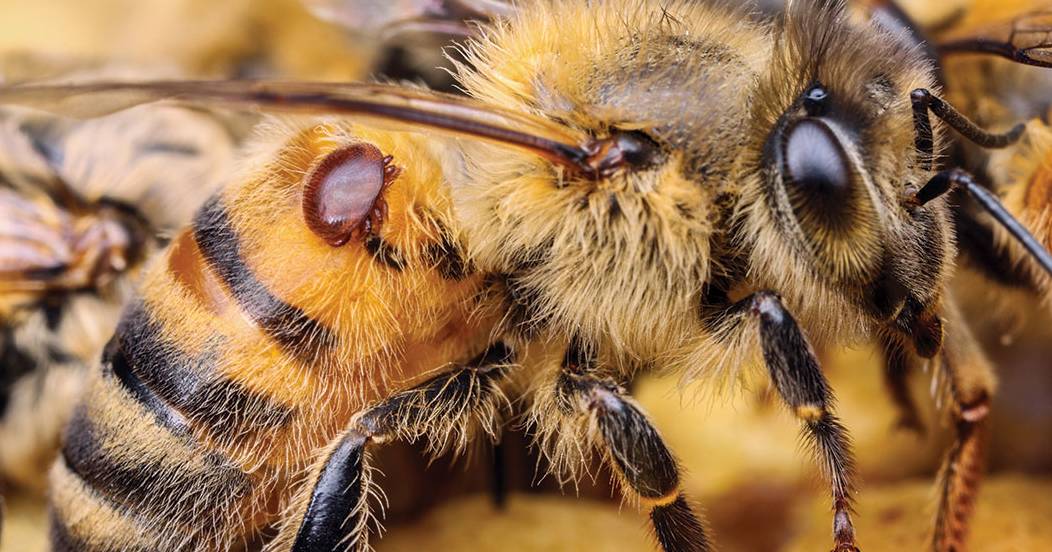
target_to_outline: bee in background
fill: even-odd
[[[992,128],[1008,128],[1017,121],[1027,121],[1028,129],[1023,139],[1011,148],[987,152],[963,144],[956,153],[961,164],[983,176],[990,189],[1002,196],[1006,206],[1046,246],[1052,243],[1052,229],[1049,225],[1048,165],[1052,150],[1048,140],[1049,116],[1052,111],[1052,47],[1052,2],[1028,0],[1000,3],[983,0],[974,0],[962,18],[936,35],[949,53],[972,46],[978,49],[987,49],[986,43],[1009,42],[1013,47],[999,52],[1000,56],[944,56],[948,98],[961,106],[962,111],[979,123]],[[975,239],[961,240],[968,244],[969,266],[1003,287],[1036,289],[1052,306],[1052,279],[1025,262],[1026,252],[980,210],[971,205],[959,219],[960,233]]]
[[[145,259],[164,244],[164,234],[183,224],[213,188],[209,184],[225,171],[233,158],[236,131],[221,116],[184,108],[146,106],[97,120],[78,122],[5,109],[0,122],[0,395],[0,479],[18,487],[43,491],[47,468],[57,451],[60,432],[75,404],[81,384],[115,326],[134,276]]]
[[[516,11],[512,4],[498,0],[408,0],[400,2],[385,2],[373,0],[302,0],[309,10],[322,19],[335,23],[344,28],[359,32],[374,32],[379,29],[379,36],[388,39],[411,33],[431,33],[439,35],[464,37],[475,35],[471,21],[481,22],[500,17],[507,17]]]
[[[700,381],[739,370],[753,358],[764,364],[781,399],[796,417],[831,490],[834,550],[857,551],[851,512],[855,486],[848,434],[833,412],[833,395],[811,346],[887,335],[920,357],[938,358],[952,388],[959,433],[942,486],[936,545],[941,551],[961,548],[978,468],[992,369],[963,320],[948,286],[956,253],[946,193],[956,188],[974,197],[1024,245],[1043,269],[1052,273],[1052,259],[992,196],[964,171],[934,166],[950,131],[990,149],[1012,144],[1020,129],[996,135],[977,127],[937,95],[937,67],[922,51],[874,24],[850,20],[841,1],[793,1],[782,20],[769,26],[727,6],[613,0],[585,5],[570,1],[536,4],[495,23],[468,47],[458,78],[472,100],[380,85],[236,82],[105,83],[5,88],[0,100],[89,115],[141,101],[171,98],[343,116],[453,133],[458,142],[330,122],[294,128],[204,207],[148,272],[140,298],[128,309],[72,423],[53,475],[53,540],[59,549],[227,547],[306,551],[366,546],[369,493],[368,447],[394,438],[434,440],[436,448],[463,443],[476,427],[495,434],[504,380],[519,368],[538,383],[529,415],[544,451],[566,468],[597,451],[616,475],[625,495],[648,509],[658,541],[665,550],[712,550],[711,538],[682,490],[677,460],[621,384],[639,370],[661,367]],[[559,348],[554,370],[526,354],[533,347]]]
[[[394,2],[379,0],[302,0],[303,4],[317,17],[347,30],[350,36],[366,37],[379,46],[379,58],[376,64],[384,78],[399,80],[421,81],[434,90],[457,93],[456,83],[452,72],[453,60],[461,63],[465,61],[455,46],[457,42],[476,35],[481,24],[515,12],[512,4],[499,0],[405,0]]]
[[[999,155],[991,156],[986,170],[991,176],[992,187],[1003,195],[1005,204],[1020,220],[1024,225],[1048,247],[1052,246],[1052,166],[1052,131],[1046,119],[1033,119],[1028,124],[1025,139],[1016,147]],[[1034,270],[1026,261],[1025,253],[1002,231],[983,219],[988,228],[993,229],[996,246],[1007,255],[1006,264],[1022,274],[1027,287],[1036,288],[1043,297],[1046,305],[1052,306],[1052,280],[1043,272]]]

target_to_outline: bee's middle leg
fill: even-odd
[[[768,292],[759,292],[739,303],[759,318],[761,344],[764,360],[777,391],[796,417],[803,422],[804,437],[809,442],[818,462],[831,486],[834,512],[834,552],[857,552],[854,529],[851,519],[853,483],[855,469],[849,438],[846,430],[831,410],[834,400],[830,386],[819,366],[816,356],[799,327],[776,294]]]
[[[707,552],[713,549],[701,518],[692,509],[680,487],[680,472],[677,462],[647,417],[621,386],[597,373],[594,353],[574,338],[567,349],[556,385],[555,395],[557,408],[547,415],[563,416],[567,419],[581,417],[589,423],[590,435],[595,436],[606,460],[620,481],[623,493],[650,508],[650,516],[657,539],[664,550],[670,552]],[[540,423],[556,423],[549,419]]]
[[[464,446],[471,427],[478,426],[496,440],[498,410],[505,399],[500,387],[514,358],[512,350],[502,343],[495,343],[475,359],[453,370],[430,379],[415,387],[398,393],[355,416],[348,429],[327,448],[323,461],[312,471],[310,495],[293,519],[287,520],[276,541],[291,541],[290,547],[276,546],[296,552],[317,552],[344,549],[367,550],[369,512],[367,503],[370,493],[367,445],[397,439],[411,441],[421,438],[427,439],[432,450],[437,453],[447,448],[459,449]]]

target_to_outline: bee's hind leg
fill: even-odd
[[[627,394],[624,388],[597,372],[597,362],[594,352],[574,338],[566,351],[555,389],[555,408],[537,412],[534,416],[554,416],[587,424],[587,435],[600,448],[611,469],[616,475],[626,496],[637,501],[650,509],[650,516],[657,539],[666,552],[708,552],[713,549],[703,523],[691,507],[680,487],[680,471],[675,459],[656,430],[641,409]],[[540,425],[556,428],[561,427],[559,420],[539,420]],[[579,435],[568,432],[557,437],[573,440]],[[572,446],[583,446],[579,441]]]
[[[506,401],[500,386],[514,358],[513,350],[501,343],[495,343],[475,359],[459,367],[430,379],[415,387],[398,393],[355,416],[348,429],[327,448],[324,460],[311,471],[312,488],[305,489],[294,515],[287,519],[277,538],[278,542],[287,541],[289,545],[275,548],[297,552],[326,552],[339,549],[368,550],[367,540],[370,517],[368,501],[371,494],[367,445],[393,439],[414,440],[424,437],[435,454],[447,449],[461,450],[466,444],[471,428],[481,426],[481,430],[496,440],[500,409]]]
[[[952,300],[945,300],[946,332],[940,366],[946,384],[945,389],[951,400],[951,413],[956,431],[955,441],[948,452],[941,471],[938,486],[939,503],[932,548],[939,552],[959,551],[964,550],[969,523],[983,475],[990,403],[996,388],[996,380],[992,367],[969,330]]]
[[[834,511],[834,552],[854,552],[858,550],[851,518],[854,471],[854,461],[847,431],[831,411],[834,400],[830,386],[819,366],[816,356],[799,327],[776,294],[769,292],[758,292],[735,305],[740,312],[747,306],[749,312],[759,318],[759,329],[764,360],[777,391],[796,417],[804,423],[804,435],[831,485]]]

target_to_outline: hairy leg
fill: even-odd
[[[286,521],[272,549],[312,552],[368,549],[369,497],[371,493],[368,460],[368,445],[393,439],[414,440],[425,437],[435,452],[448,448],[461,449],[466,443],[471,429],[478,426],[496,440],[498,411],[505,400],[500,385],[514,356],[510,348],[497,342],[472,361],[451,371],[435,377],[411,389],[398,393],[355,416],[347,430],[330,445],[311,475],[312,488],[306,489],[293,514]]]
[[[803,434],[831,486],[834,514],[834,552],[854,552],[858,550],[851,518],[854,472],[854,461],[847,432],[832,411],[834,399],[829,384],[819,366],[813,350],[795,321],[776,294],[769,292],[758,292],[743,301],[748,303],[750,313],[758,317],[763,357],[777,391],[789,408],[803,424]]]
[[[671,552],[707,552],[713,549],[705,527],[680,488],[680,471],[677,462],[650,421],[621,385],[601,374],[595,352],[576,340],[571,340],[564,357],[553,395],[555,406],[551,408],[542,407],[534,413],[534,419],[541,430],[557,434],[541,441],[549,446],[575,448],[583,452],[597,448],[616,477],[626,498],[649,509],[655,535],[663,550]],[[559,453],[548,450],[548,454],[562,461],[575,461],[562,457]]]

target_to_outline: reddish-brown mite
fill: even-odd
[[[303,197],[303,210],[306,223],[311,230],[333,247],[343,246],[351,239],[374,233],[386,217],[387,207],[382,194],[400,172],[400,168],[392,164],[393,156],[384,156],[381,151],[371,144],[358,143],[337,150],[329,154],[308,175]]]

